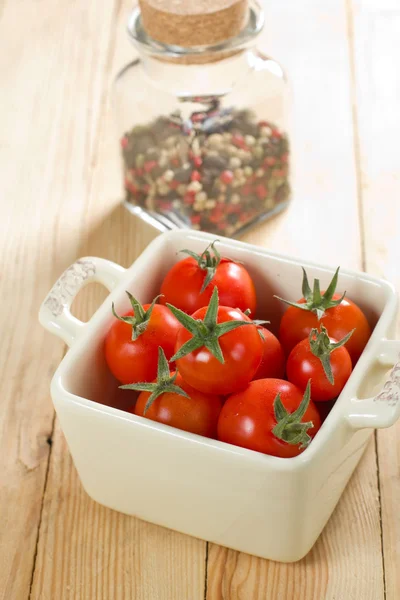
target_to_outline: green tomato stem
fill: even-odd
[[[151,393],[145,406],[143,414],[147,412],[155,400],[164,393],[174,393],[189,398],[191,397],[181,388],[174,383],[177,377],[177,371],[172,377],[170,374],[168,362],[163,350],[160,346],[158,349],[158,359],[157,378],[156,382],[141,382],[130,384],[120,386],[120,389],[126,389],[138,391],[143,391]]]
[[[167,303],[168,307],[180,323],[194,336],[180,348],[170,360],[175,361],[189,354],[200,347],[206,347],[217,359],[220,363],[224,364],[224,357],[218,340],[223,335],[235,329],[244,325],[254,325],[251,321],[240,320],[236,321],[229,321],[222,323],[217,323],[218,309],[219,303],[217,286],[214,288],[209,305],[203,321],[195,319],[172,305]]]
[[[326,310],[339,305],[343,300],[345,298],[346,292],[344,292],[340,299],[334,300],[333,299],[337,285],[340,267],[338,267],[329,285],[324,294],[321,295],[319,278],[314,280],[313,291],[311,289],[306,271],[302,268],[303,272],[302,291],[305,302],[303,303],[294,302],[287,300],[275,295],[274,297],[282,301],[286,304],[303,310],[312,312],[317,315],[318,320],[324,317]]]
[[[311,440],[308,430],[314,426],[312,421],[302,423],[302,419],[309,405],[311,392],[311,381],[309,380],[302,400],[298,408],[293,413],[289,413],[284,406],[281,400],[279,392],[274,401],[274,412],[277,423],[272,432],[277,438],[292,445],[300,445],[301,450],[308,446]]]

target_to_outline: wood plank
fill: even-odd
[[[57,424],[45,497],[36,565],[31,599],[45,600],[78,598],[83,599],[124,600],[132,598],[140,600],[152,599],[171,600],[203,599],[205,560],[200,554],[203,544],[197,540],[110,510],[92,501],[83,490],[72,462],[63,435]]]
[[[208,563],[207,600],[289,600],[300,598],[306,600],[332,600],[336,599],[357,600],[366,598],[373,600],[383,597],[383,582],[381,570],[377,568],[381,559],[376,530],[378,526],[376,493],[368,488],[371,483],[376,485],[375,452],[374,444],[370,444],[333,516],[328,523],[320,539],[308,555],[301,562],[290,564],[284,564],[263,560],[210,544]],[[374,565],[378,572],[367,575],[367,565]],[[371,532],[374,537],[372,543],[369,537]],[[364,577],[368,577],[368,585],[364,582]]]
[[[159,600],[204,600],[206,543],[109,510],[93,502],[82,489],[68,452],[62,432],[57,426],[54,434],[48,480],[46,488],[31,598],[40,600],[57,598],[124,599],[146,600],[152,598]],[[70,195],[68,201],[72,208],[74,227],[79,230],[79,246],[74,256],[93,255],[102,256],[128,266],[155,235],[155,231],[132,218],[121,204],[121,177],[115,123],[111,108],[113,78],[117,70],[133,58],[132,48],[126,39],[125,24],[132,4],[126,0],[119,7],[111,26],[111,37],[116,36],[115,46],[111,48],[104,71],[103,96],[100,121],[93,133],[93,152],[87,173],[87,195],[76,198]],[[87,319],[104,297],[104,289],[99,286],[87,286],[74,304],[74,312],[79,318]],[[89,87],[91,78],[88,74],[85,87]],[[49,339],[48,344],[56,343]]]
[[[113,3],[57,3],[26,6],[22,23],[17,4],[7,0],[2,8],[0,31],[9,51],[0,55],[0,72],[7,95],[2,95],[2,125],[0,129],[1,193],[9,202],[1,204],[3,266],[0,284],[4,302],[1,320],[4,343],[0,349],[3,374],[0,450],[7,460],[0,479],[0,598],[28,598],[39,521],[42,517],[32,592],[32,598],[159,598],[183,600],[203,598],[205,543],[109,511],[90,501],[81,489],[60,431],[56,427],[42,515],[41,500],[49,453],[46,440],[52,431],[52,409],[47,395],[50,375],[61,356],[63,348],[36,325],[37,306],[58,274],[79,255],[93,253],[129,264],[152,236],[148,229],[136,226],[119,205],[119,173],[109,106],[110,72],[131,52],[127,43],[118,44],[112,61]],[[296,75],[295,117],[299,138],[304,140],[296,154],[299,172],[297,201],[289,212],[247,237],[252,241],[309,257],[319,256],[320,260],[354,266],[361,262],[355,198],[355,183],[348,87],[346,83],[348,60],[342,11],[330,0],[321,8],[309,0],[299,8],[273,0],[267,15],[274,25],[267,28],[269,45]],[[371,446],[319,544],[303,562],[292,566],[276,565],[211,546],[208,577],[208,598],[282,598],[294,591],[300,598],[383,598],[378,511],[374,450]],[[79,316],[89,315],[103,293],[92,287],[76,306]],[[124,2],[120,11],[119,39],[124,40],[124,22],[131,3]],[[25,315],[30,316],[29,347],[21,354],[21,341],[27,334]],[[329,223],[328,234],[316,228],[322,222]],[[309,230],[316,234],[315,246],[308,241]],[[330,75],[320,90],[321,73]],[[37,374],[45,369],[46,377],[37,382]],[[337,231],[344,243],[337,245]],[[289,22],[287,13],[296,10]],[[335,117],[327,122],[328,112]]]
[[[269,2],[267,6],[266,47],[286,65],[294,86],[294,107],[296,179],[294,202],[288,213],[250,233],[246,238],[277,250],[344,266],[361,267],[361,245],[357,204],[357,180],[354,147],[346,7],[334,1],[322,3],[312,0],[298,4],[283,2]],[[384,597],[382,562],[380,540],[379,505],[374,442],[369,447],[320,539],[307,557],[298,563],[286,565],[265,561],[210,545],[208,565],[207,600],[277,599],[330,600],[341,598],[348,600],[377,600]]]
[[[0,444],[0,598],[23,600],[29,596],[49,453],[48,439],[52,434],[54,412],[49,398],[48,379],[63,354],[62,345],[50,339],[37,322],[38,307],[56,276],[76,256],[77,240],[76,223],[70,209],[71,198],[85,198],[86,186],[81,175],[91,157],[90,150],[99,115],[99,101],[101,97],[101,74],[109,37],[112,6],[101,8],[94,1],[83,8],[60,0],[52,2],[30,3],[23,7],[23,19],[20,2],[2,1],[0,17],[0,35],[3,50],[0,54],[1,97],[0,158],[1,169],[0,190],[0,240],[2,263],[0,282],[2,305],[0,324],[3,339],[0,348],[1,381]],[[94,38],[92,48],[88,49],[86,40],[89,34]],[[86,85],[90,72],[91,88]]]
[[[350,75],[346,14],[343,7],[333,0],[322,3],[317,0],[307,0],[297,6],[293,2],[265,1],[266,27],[259,44],[265,52],[279,60],[287,71],[292,90],[292,129],[293,163],[295,179],[292,206],[275,219],[248,233],[244,239],[280,251],[336,265],[358,267],[361,263],[360,235],[358,229],[357,188],[349,79]]]
[[[365,238],[366,270],[390,280],[400,289],[399,259],[400,255],[400,153],[398,147],[400,132],[399,106],[400,102],[400,74],[398,68],[398,58],[400,54],[400,8],[397,0],[382,0],[379,4],[371,0],[353,0],[354,12],[354,36],[355,98],[358,105],[358,125],[361,168],[363,219]],[[400,573],[399,566],[400,544],[400,422],[390,429],[377,433],[378,461],[382,514],[384,565],[387,600],[394,600],[400,597]],[[400,335],[400,323],[397,324],[397,339]]]

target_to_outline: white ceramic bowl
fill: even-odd
[[[100,258],[84,258],[72,265],[56,283],[40,309],[40,321],[46,328],[60,337],[71,347],[54,375],[51,386],[52,399],[85,491],[96,501],[118,511],[244,552],[270,559],[287,562],[299,560],[309,551],[324,527],[361,456],[373,429],[393,425],[400,413],[400,364],[396,365],[380,394],[373,397],[372,385],[383,378],[386,367],[396,364],[400,350],[400,342],[391,340],[397,309],[397,298],[391,284],[362,273],[340,271],[339,288],[362,307],[374,327],[370,340],[339,399],[310,446],[299,457],[288,459],[277,458],[184,432],[125,412],[122,408],[128,400],[106,368],[102,350],[103,339],[112,321],[111,302],[115,302],[117,312],[129,310],[126,288],[143,302],[149,302],[158,292],[163,276],[172,264],[181,258],[176,252],[185,247],[200,253],[214,237],[207,234],[179,230],[163,234],[155,239],[128,270]],[[319,277],[324,288],[332,276],[335,269],[279,255],[241,242],[220,238],[220,253],[245,263],[255,281],[259,303],[259,316],[270,320],[275,331],[284,308],[272,295],[297,299],[301,285],[301,265],[307,269],[310,278]],[[112,293],[85,325],[72,316],[69,309],[74,297],[85,284],[95,281],[103,283]]]

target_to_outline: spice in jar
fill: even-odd
[[[175,113],[167,117],[161,116],[150,124],[135,127],[121,138],[121,147],[123,152],[127,201],[151,213],[161,214],[176,226],[193,228],[225,235],[238,235],[250,225],[285,206],[289,198],[288,166],[289,146],[286,134],[273,123],[265,120],[259,122],[251,111],[228,108],[220,108],[218,100],[213,99],[209,104],[208,111],[192,113],[188,119],[183,119],[181,113]]]

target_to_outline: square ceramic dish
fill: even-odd
[[[375,396],[371,390],[384,380],[385,372],[398,361],[400,342],[390,340],[397,312],[397,297],[391,285],[362,273],[340,271],[339,291],[347,290],[348,296],[362,307],[374,328],[371,338],[339,399],[310,446],[299,457],[288,459],[273,457],[188,433],[124,412],[124,397],[106,367],[102,350],[103,339],[112,321],[111,301],[119,314],[129,308],[125,290],[129,290],[144,303],[150,301],[158,292],[164,274],[180,257],[176,252],[185,247],[200,253],[213,238],[207,234],[178,230],[157,237],[128,270],[103,259],[84,257],[64,272],[40,308],[40,322],[71,346],[52,379],[51,393],[59,419],[84,488],[94,500],[115,510],[244,552],[270,559],[287,562],[299,560],[310,550],[328,520],[360,458],[374,428],[391,426],[400,414],[400,365],[395,366],[381,393]],[[296,299],[301,285],[301,265],[306,268],[310,278],[319,277],[323,288],[331,280],[334,268],[301,261],[236,241],[220,238],[219,249],[222,254],[244,262],[254,279],[259,300],[258,318],[269,318],[275,331],[284,308],[272,295]],[[84,324],[71,315],[69,308],[79,289],[93,281],[101,282],[112,292],[89,322]]]

